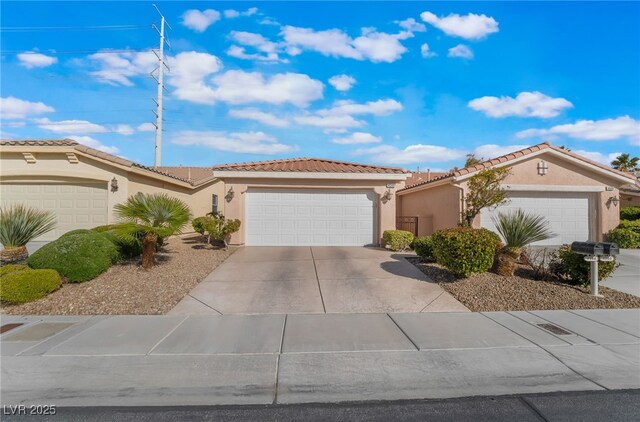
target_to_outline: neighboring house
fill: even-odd
[[[604,234],[619,225],[620,189],[635,183],[633,175],[615,170],[545,142],[516,152],[483,162],[475,166],[455,171],[443,176],[405,187],[397,192],[397,216],[402,217],[418,217],[418,234],[427,235],[436,230],[456,226],[460,221],[467,189],[467,180],[484,168],[510,166],[512,171],[503,184],[509,191],[509,203],[490,210],[484,210],[474,222],[474,226],[495,229],[491,217],[500,211],[518,208],[545,216],[556,236],[538,244],[545,245],[556,245],[589,239],[603,240]]]
[[[191,208],[194,215],[202,215],[212,211],[212,203],[223,196],[224,184],[214,177],[210,168],[178,167],[147,167],[123,158],[81,145],[71,139],[57,140],[0,140],[0,201],[2,205],[19,202],[43,209],[53,210],[57,217],[57,229],[37,240],[53,240],[68,231],[81,228],[89,228],[114,222],[113,206],[124,201],[130,196],[138,192],[164,192],[185,201]],[[224,201],[218,200],[219,211],[223,211]]]
[[[348,246],[379,245],[383,231],[395,228],[395,191],[403,187],[408,173],[400,168],[376,166],[312,158],[291,159],[223,165],[213,168],[213,174],[225,182],[225,214],[227,218],[242,220],[241,230],[231,237],[231,244],[304,246],[339,245]]]
[[[636,179],[634,185],[621,189],[621,202],[622,206],[633,206],[640,207],[640,172],[635,172],[634,175]]]

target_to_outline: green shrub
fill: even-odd
[[[239,219],[233,219],[227,220],[222,213],[218,213],[218,214],[206,217],[205,224],[206,231],[210,238],[216,241],[221,242],[226,246],[231,234],[237,232],[242,224]]]
[[[11,264],[8,264],[0,266],[0,277],[4,277],[6,275],[12,273],[16,271],[20,271],[28,268],[28,266],[24,265]]]
[[[465,227],[460,227],[436,231],[432,236],[434,255],[437,262],[456,274],[466,277],[474,273],[480,273],[485,272],[492,267],[494,260],[496,249],[500,243],[499,237],[494,233],[486,229],[476,229]]]
[[[111,224],[109,225],[98,226],[92,229],[95,232],[102,233],[108,239],[118,247],[119,254],[121,259],[129,259],[137,257],[142,254],[142,240],[144,236],[144,232],[137,232],[130,236],[123,236],[118,230],[119,224]],[[163,244],[164,238],[159,236],[156,243],[156,250],[160,250]]]
[[[49,269],[35,270],[26,268],[22,268],[3,275],[0,279],[0,298],[3,302],[12,303],[24,303],[33,301],[44,297],[48,294],[60,288],[61,284],[61,276],[54,270]]]
[[[206,231],[206,227],[210,219],[210,217],[198,217],[194,219],[193,218],[192,224],[193,230],[202,235],[204,235],[205,231]]]
[[[422,236],[420,237],[416,237],[413,242],[413,248],[417,255],[421,257],[424,260],[434,260],[433,247],[433,241],[431,236]]]
[[[388,230],[383,232],[383,240],[387,248],[393,251],[403,251],[409,248],[409,245],[413,242],[414,238],[413,233],[407,231],[401,230]]]
[[[27,262],[30,267],[36,269],[54,269],[71,282],[80,282],[90,280],[107,270],[112,264],[118,260],[119,256],[117,247],[102,234],[91,231],[85,231],[66,235],[42,247],[29,257]]]
[[[110,231],[114,230],[119,226],[116,224],[110,224],[106,225],[103,225],[92,228],[91,230],[96,232],[101,233]]]
[[[622,207],[620,210],[620,219],[623,220],[632,220],[630,221],[640,220],[640,207],[636,206],[632,206],[628,207]]]
[[[640,235],[640,220],[621,220],[618,226],[616,227],[619,229],[626,229],[631,230],[635,232]]]
[[[621,248],[640,248],[640,234],[630,229],[626,228],[617,228],[610,231],[607,235],[607,241],[615,243]]]
[[[577,284],[586,285],[590,283],[590,263],[584,260],[584,255],[572,251],[570,245],[563,245],[555,254],[552,261],[551,266],[554,273],[563,278],[568,280],[572,284]],[[615,261],[607,262],[599,261],[598,270],[598,280],[601,281],[611,276],[618,265]]]

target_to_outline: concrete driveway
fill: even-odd
[[[633,295],[640,296],[640,250],[636,249],[622,249],[617,259],[621,266],[617,268],[612,276],[601,283],[604,286]]]
[[[464,306],[436,284],[429,281],[424,274],[404,259],[404,255],[377,248],[351,247],[245,247],[238,250],[201,282],[169,314],[271,314],[294,313],[369,313],[392,312],[436,312],[469,311]]]

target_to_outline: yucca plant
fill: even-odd
[[[9,206],[0,208],[0,241],[4,248],[0,253],[0,261],[5,262],[14,262],[21,261],[27,258],[28,254],[26,244],[32,240],[52,230],[56,227],[56,220],[53,212],[34,208],[21,204],[15,204]]]
[[[556,235],[550,229],[548,223],[543,216],[527,213],[521,209],[517,209],[513,211],[505,213],[498,213],[498,217],[491,217],[494,223],[498,232],[504,241],[505,246],[499,249],[496,254],[494,269],[497,274],[505,276],[513,276],[516,262],[524,247],[532,243],[548,239]]]
[[[158,237],[167,237],[180,232],[191,218],[191,213],[187,204],[180,200],[163,193],[147,194],[139,193],[133,196],[129,197],[127,201],[114,207],[115,213],[120,222],[116,228],[116,232],[124,238],[132,238],[143,232],[142,268],[148,268],[153,267]]]

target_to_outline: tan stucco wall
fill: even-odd
[[[399,196],[398,197],[398,216],[414,217],[418,216],[418,236],[431,235],[434,231],[450,227],[454,227],[458,224],[460,217],[460,189],[452,184],[448,183],[433,188]]]
[[[37,162],[31,164],[26,162],[21,152],[4,151],[0,152],[0,183],[6,181],[32,183],[51,182],[72,183],[81,181],[104,183],[107,188],[108,204],[108,223],[114,223],[113,207],[117,204],[124,202],[130,196],[140,192],[148,193],[165,192],[172,196],[182,199],[190,206],[194,217],[201,216],[211,211],[212,194],[219,194],[219,211],[224,212],[224,184],[219,179],[198,187],[192,188],[175,184],[150,176],[134,173],[125,168],[121,168],[99,160],[77,154],[78,163],[73,164],[68,161],[64,149],[58,152],[38,152],[34,153]],[[110,188],[111,180],[115,177],[118,182],[118,190],[114,192]]]
[[[245,194],[248,188],[301,189],[307,188],[312,189],[341,189],[370,190],[378,194],[377,207],[377,236],[380,243],[382,234],[386,230],[395,229],[395,220],[396,202],[395,189],[390,189],[393,194],[391,200],[384,203],[379,199],[387,190],[386,184],[399,184],[393,181],[378,180],[311,179],[238,178],[225,178],[225,194],[232,188],[234,192],[234,198],[225,204],[225,214],[226,218],[245,220]],[[232,235],[230,243],[236,245],[245,244],[244,223],[238,232]]]
[[[635,206],[640,206],[640,195],[632,195],[621,193],[620,197],[621,201],[621,202],[620,206],[624,207]]]
[[[512,186],[514,191],[518,191],[518,186],[539,187],[542,191],[547,185],[551,189],[562,187],[563,190],[574,192],[587,192],[591,200],[593,219],[591,229],[594,240],[603,240],[605,233],[619,225],[619,206],[615,206],[610,202],[610,198],[619,197],[619,187],[625,184],[619,181],[595,172],[572,162],[550,154],[543,154],[512,164],[510,173],[503,185]],[[417,215],[428,221],[427,217],[431,216],[433,230],[457,225],[462,208],[459,194],[462,188],[462,196],[466,195],[467,183],[463,181],[454,184],[447,184],[404,194],[399,197],[398,215],[406,216]],[[542,160],[548,163],[547,175],[542,176],[538,174],[537,165]],[[419,231],[420,235],[431,233],[426,223]],[[480,227],[480,216],[474,220],[474,227]],[[591,192],[599,188],[600,192]],[[610,191],[604,190],[610,186]]]

